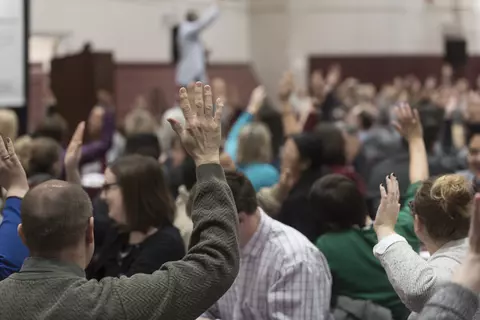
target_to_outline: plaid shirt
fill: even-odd
[[[258,229],[242,251],[240,271],[235,282],[226,294],[202,316],[208,319],[235,320],[262,320],[266,319],[297,320],[331,320],[330,306],[332,278],[325,258],[322,253],[301,234],[297,231],[271,218],[261,210],[261,220]]]

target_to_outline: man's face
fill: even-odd
[[[468,162],[470,170],[478,177],[480,176],[480,134],[476,134],[471,140],[469,145]]]

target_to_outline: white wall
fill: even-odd
[[[396,55],[443,54],[443,37],[445,26],[453,21],[451,6],[455,0],[432,0],[433,4],[429,4],[424,0],[285,0],[285,5],[279,5],[280,0],[250,0],[252,25],[260,25],[272,20],[270,29],[278,27],[280,32],[271,34],[262,41],[257,34],[258,30],[252,28],[252,58],[259,66],[263,60],[258,57],[271,56],[271,60],[267,61],[269,73],[263,73],[262,78],[270,89],[278,80],[279,70],[293,69],[300,83],[305,84],[308,60],[310,55],[359,55],[392,54]],[[480,0],[458,0],[461,8],[460,15],[470,54],[480,54]],[[281,23],[289,28],[278,26],[278,21],[282,21]]]
[[[85,42],[90,41],[95,49],[114,51],[117,61],[126,61],[165,62],[170,61],[170,24],[184,17],[184,12],[189,8],[201,10],[213,0],[58,0],[33,0],[31,4],[31,34],[58,34],[65,35],[59,46],[60,53],[74,52],[80,50]],[[249,19],[246,0],[228,0],[222,5],[223,9],[222,15],[213,28],[209,29],[204,35],[206,46],[212,51],[211,60],[215,62],[245,62],[250,60]]]

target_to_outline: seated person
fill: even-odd
[[[323,254],[314,247],[305,236],[294,229],[272,219],[257,206],[256,193],[251,183],[243,174],[235,172],[227,172],[226,177],[234,198],[240,221],[240,235],[241,261],[239,274],[234,284],[224,296],[203,315],[204,319],[240,320],[247,319],[261,319],[318,320],[331,319],[330,311],[331,277],[327,263]],[[191,208],[192,196],[187,208]]]
[[[389,282],[387,275],[380,263],[373,253],[373,248],[378,242],[367,209],[366,201],[352,180],[344,176],[336,174],[330,174],[320,179],[313,185],[310,195],[310,203],[319,223],[328,226],[328,231],[316,241],[317,246],[327,259],[333,278],[333,300],[335,305],[337,296],[346,297],[351,299],[369,301],[389,309],[395,320],[405,320],[411,312],[404,305]],[[413,219],[406,205],[399,215],[395,231],[407,239],[410,245],[418,251],[419,247],[419,242],[413,230]],[[414,197],[413,187],[410,193],[410,199]]]
[[[184,244],[178,230],[172,224],[175,210],[173,200],[168,192],[161,166],[154,158],[136,155],[130,155],[119,159],[109,166],[105,172],[105,182],[101,196],[108,206],[108,214],[118,228],[109,230],[103,241],[103,245],[97,251],[88,269],[87,275],[91,278],[100,279],[110,276],[133,275],[137,273],[152,273],[160,268],[165,262],[180,260],[185,254]]]
[[[61,158],[62,150],[60,144],[51,138],[41,137],[32,139],[30,154],[30,158],[28,164],[28,179],[30,187],[33,187],[45,181],[58,178],[61,174],[62,167]]]
[[[273,160],[272,154],[271,135],[267,127],[261,123],[254,123],[246,125],[241,131],[238,138],[237,161],[237,169],[245,174],[246,176],[251,182],[257,192],[261,189],[266,187],[270,187],[276,184],[279,179],[279,172],[274,166],[270,164]]]

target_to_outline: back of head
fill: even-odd
[[[161,148],[160,143],[156,134],[148,133],[142,133],[138,134],[127,136],[125,150],[126,155],[136,154],[154,158],[154,159],[158,159],[162,152]]]
[[[59,253],[66,249],[74,247],[85,239],[87,226],[92,215],[92,206],[88,196],[81,186],[62,181],[55,180],[51,180],[37,186],[29,191],[24,198],[21,205],[22,221],[22,229],[26,244],[33,256],[38,256],[48,258],[53,258],[58,257]]]
[[[15,140],[14,145],[15,151],[25,171],[28,172],[29,168],[28,169],[30,159],[31,157],[32,141],[33,141],[31,137],[27,135],[24,135]]]
[[[309,199],[310,205],[315,215],[315,219],[319,225],[332,231],[338,231],[350,229],[354,226],[364,227],[368,211],[366,201],[358,188],[356,183],[347,177],[337,174],[329,174],[316,181],[310,190]]]
[[[243,174],[239,172],[235,171],[226,171],[225,174],[226,180],[232,192],[238,213],[243,212],[249,215],[253,214],[256,212],[258,204],[255,190],[249,179]]]
[[[225,171],[226,180],[230,188],[235,202],[236,208],[238,213],[242,212],[248,215],[252,215],[255,214],[258,206],[256,194],[255,190],[249,179],[241,173],[236,171]],[[191,191],[189,199],[186,208],[189,215],[191,214],[196,191],[196,186],[194,186]]]
[[[328,166],[342,166],[346,164],[345,144],[346,144],[344,136],[342,130],[333,124],[322,123],[315,128],[315,133],[319,135],[322,142],[322,150],[323,163]]]
[[[13,142],[17,137],[18,133],[18,118],[15,112],[9,109],[0,109],[0,133],[2,136],[11,138]]]
[[[171,224],[173,220],[174,210],[174,203],[167,186],[162,167],[156,159],[139,155],[129,155],[120,158],[111,164],[109,168],[116,178],[116,181],[121,190],[127,223],[127,228],[132,231],[136,231],[147,232],[150,227],[160,227]]]
[[[157,128],[157,123],[154,117],[147,109],[143,108],[135,108],[126,115],[125,122],[125,132],[127,136],[138,134],[154,134]]]
[[[31,147],[30,159],[28,167],[29,167],[29,175],[39,174],[40,173],[49,174],[55,176],[58,172],[56,166],[58,166],[61,154],[61,147],[58,142],[50,138],[41,137],[43,138],[36,138],[32,140]]]
[[[324,164],[323,155],[324,150],[323,145],[324,139],[316,132],[311,133],[303,133],[295,135],[291,137],[296,146],[298,150],[301,161],[307,161],[309,164],[308,170],[318,170]]]
[[[421,221],[425,226],[426,230],[431,238],[441,241],[449,241],[461,239],[467,237],[469,229],[471,211],[473,207],[474,192],[472,183],[462,176],[458,175],[447,175],[436,178],[430,178],[424,182],[417,192],[412,207],[413,214],[417,215]]]
[[[186,16],[186,20],[190,22],[194,22],[194,21],[198,20],[198,15],[196,11],[194,10],[189,10],[188,12],[187,10]]]
[[[282,117],[278,111],[268,103],[264,103],[264,104],[260,109],[257,114],[257,119],[261,122],[266,125],[269,130],[271,134],[271,138],[272,154],[275,159],[278,155],[281,147],[284,142],[284,135]]]
[[[237,162],[241,165],[243,164],[258,163],[270,163],[272,160],[272,156],[271,135],[267,127],[263,123],[256,122],[245,126],[240,132],[238,140]]]
[[[49,138],[53,139],[60,144],[64,142],[67,132],[68,126],[66,121],[60,114],[56,113],[46,117],[40,124],[34,134],[34,137],[42,137]]]

